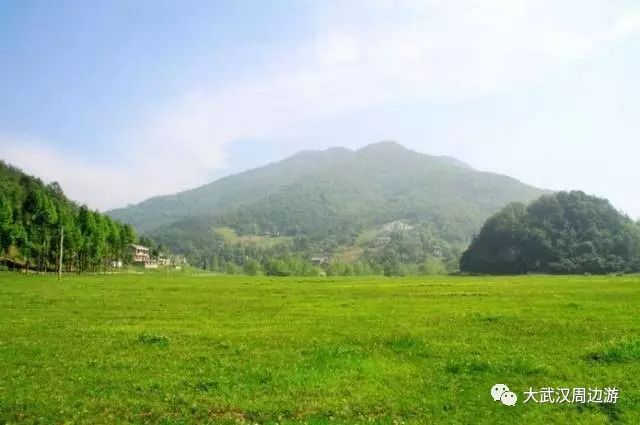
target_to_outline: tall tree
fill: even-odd
[[[12,205],[7,197],[2,193],[0,193],[0,254],[6,253],[13,241],[13,235],[14,231],[13,226],[13,214]]]

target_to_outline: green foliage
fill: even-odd
[[[244,273],[251,276],[254,276],[259,274],[261,270],[261,266],[259,262],[257,260],[253,259],[248,259],[245,263],[243,269]]]
[[[497,274],[512,274],[532,272],[566,274],[631,272],[640,270],[640,228],[627,217],[615,210],[608,201],[579,192],[560,192],[553,195],[543,196],[526,207],[521,204],[511,204],[489,219],[461,259],[461,269],[467,272]]]
[[[57,183],[46,185],[38,179],[27,175],[19,170],[0,161],[0,256],[11,256],[13,261],[21,263],[27,268],[33,268],[39,271],[54,270],[57,263],[59,254],[59,241],[63,231],[64,251],[63,263],[66,271],[94,271],[109,268],[109,261],[125,259],[126,247],[137,238],[131,225],[124,225],[84,206],[79,207],[66,197]]]
[[[425,275],[442,275],[447,273],[447,269],[443,261],[437,258],[428,258],[424,263],[419,266],[419,273]]]
[[[0,191],[0,253],[6,252],[12,243],[14,236],[12,227],[13,219],[13,213],[11,204],[5,195]]]

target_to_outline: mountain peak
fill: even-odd
[[[395,141],[381,141],[379,142],[373,143],[365,146],[359,149],[358,152],[389,152],[394,151],[411,152],[410,150],[399,143]]]
[[[342,147],[330,147],[322,150],[311,149],[299,151],[299,152],[289,157],[290,158],[296,158],[310,156],[332,156],[350,154],[354,152],[348,148]]]
[[[449,156],[435,156],[412,150],[395,141],[382,141],[370,144],[361,148],[356,152],[363,154],[371,155],[376,157],[393,158],[403,158],[407,159],[426,158],[439,163],[459,168],[472,169],[472,167],[459,159]]]

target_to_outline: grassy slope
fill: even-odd
[[[215,233],[222,237],[228,242],[233,244],[240,243],[244,245],[255,245],[262,248],[271,248],[278,244],[287,243],[291,243],[294,237],[280,236],[262,236],[248,235],[238,236],[234,229],[227,227],[219,227],[214,229]]]
[[[189,423],[392,423],[403,420],[407,423],[640,423],[640,398],[638,379],[640,368],[640,278],[614,277],[428,278],[355,278],[321,279],[143,275],[70,277],[60,285],[52,277],[26,276],[0,273],[0,421],[56,423],[67,421],[90,423],[135,422]],[[595,406],[520,404],[511,409],[492,402],[488,390],[494,383],[505,383],[520,395],[530,387],[616,386],[622,389],[619,405]]]

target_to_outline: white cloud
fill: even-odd
[[[96,158],[90,154],[57,151],[46,141],[0,134],[0,158],[47,182],[57,181],[71,199],[103,211],[161,194],[187,189],[203,183],[211,171],[223,166],[225,158],[221,151],[209,148],[201,144],[191,144],[188,149],[180,149],[181,142],[171,138],[169,134],[164,138],[139,139],[127,146],[123,146],[117,160],[98,162],[106,158]]]
[[[43,141],[18,137],[12,137],[0,134],[0,154],[2,159],[21,168],[26,172],[42,179],[46,182],[58,181],[68,196],[82,203],[89,203],[92,208],[105,208],[128,201],[127,188],[132,187],[132,176],[124,170],[116,167],[92,164],[87,158],[69,153],[58,152],[48,146]]]
[[[273,63],[285,63],[251,79],[224,88],[191,90],[175,103],[152,113],[139,128],[126,131],[121,140],[115,141],[122,153],[121,160],[109,166],[96,166],[86,157],[59,154],[45,147],[47,143],[0,138],[0,155],[33,173],[61,183],[71,196],[99,208],[114,207],[162,193],[170,193],[206,182],[211,171],[225,166],[225,146],[234,141],[249,138],[283,138],[291,128],[300,129],[306,123],[364,108],[409,101],[418,98],[461,100],[526,86],[544,78],[559,68],[594,55],[616,41],[636,35],[640,29],[640,14],[604,0],[558,2],[551,0],[437,0],[418,1],[364,0],[351,2],[319,3],[315,23],[318,33],[300,49],[274,54]]]
[[[636,10],[634,11],[629,11],[622,16],[619,20],[617,20],[609,32],[606,38],[607,40],[614,41],[635,35],[637,35],[640,31],[640,10]]]
[[[353,63],[359,60],[359,49],[358,40],[348,34],[334,33],[328,33],[318,38],[316,48],[318,52],[318,58],[321,64],[330,66],[335,65]]]

